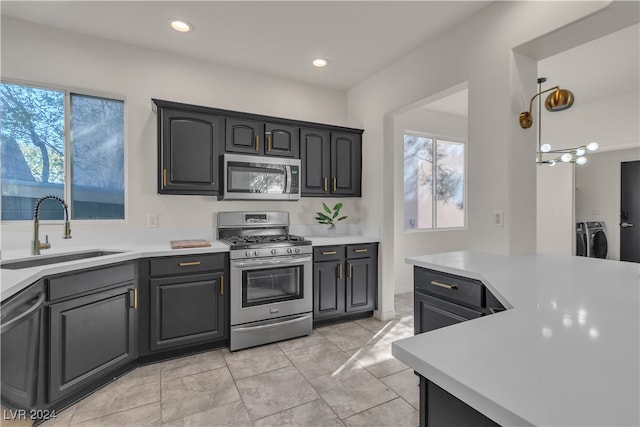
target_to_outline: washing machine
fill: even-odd
[[[587,243],[587,256],[590,257],[606,259],[607,256],[608,246],[605,223],[603,222],[596,221],[592,222],[585,222]]]
[[[577,222],[576,225],[576,256],[581,256],[585,257],[589,256],[588,253],[588,247],[587,228],[585,222]]]

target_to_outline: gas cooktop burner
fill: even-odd
[[[232,249],[243,249],[267,246],[290,246],[311,245],[311,242],[300,236],[285,234],[269,234],[267,235],[230,236],[224,239],[225,242],[230,245]]]

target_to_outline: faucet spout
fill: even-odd
[[[36,203],[34,209],[34,236],[31,247],[31,255],[40,255],[42,249],[47,249],[51,248],[51,244],[48,241],[48,236],[46,236],[45,243],[41,243],[39,239],[39,210],[42,202],[49,199],[58,201],[63,206],[65,218],[63,239],[71,239],[71,231],[68,213],[68,207],[65,201],[61,198],[54,195],[48,195],[39,199]]]

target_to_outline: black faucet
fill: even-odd
[[[39,199],[36,203],[34,209],[34,238],[32,242],[31,253],[33,255],[40,255],[40,249],[48,249],[52,246],[48,241],[48,235],[45,236],[45,243],[40,243],[39,236],[39,211],[41,203],[45,200],[50,199],[58,201],[64,209],[65,217],[64,232],[63,239],[71,239],[71,232],[68,214],[68,207],[63,199],[54,195],[48,195]]]

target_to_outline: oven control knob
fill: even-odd
[[[277,255],[278,251],[277,249],[272,249],[271,252],[272,255]]]
[[[262,253],[262,251],[256,250],[254,253],[255,256],[260,256]]]
[[[295,248],[295,252],[296,254],[300,254],[301,252],[301,248]]]
[[[294,251],[293,248],[288,248],[287,251],[287,253],[292,254],[293,254]]]
[[[245,254],[248,258],[249,257],[252,255],[252,252],[250,251],[246,251]]]

